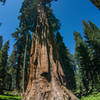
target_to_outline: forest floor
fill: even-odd
[[[22,97],[18,96],[10,96],[4,95],[0,95],[0,100],[21,100]]]
[[[94,93],[93,94],[86,96],[84,96],[80,99],[83,100],[100,100],[100,93]]]
[[[100,93],[94,93],[92,94],[87,96],[83,96],[80,100],[100,100]],[[21,100],[22,97],[20,96],[9,95],[5,94],[7,95],[0,95],[0,100]]]
[[[6,93],[5,91],[3,95],[0,95],[0,100],[21,100],[22,97],[20,96],[21,94],[17,92],[14,91],[12,92],[13,91],[9,92],[6,91]]]

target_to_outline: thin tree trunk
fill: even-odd
[[[19,55],[18,60],[17,70],[16,77],[16,91],[19,91],[20,87],[20,66],[21,62],[20,64],[21,58],[20,60],[21,57]]]
[[[23,86],[23,95],[25,91],[25,72],[26,60],[27,51],[27,47],[28,43],[27,45],[28,41],[28,36],[27,34],[26,40],[25,49],[24,56],[23,69],[23,80],[22,78]]]
[[[48,39],[51,37],[48,35],[52,34],[50,33],[50,29],[48,19],[45,12],[43,7],[39,7],[38,10],[39,15],[37,19],[39,23],[37,23],[36,29],[34,33],[33,34],[33,38],[31,50],[30,67],[29,79],[27,89],[24,95],[23,100],[80,100],[72,94],[72,92],[67,89],[66,89],[65,85],[64,81],[65,83],[64,77],[65,77],[60,63],[58,59],[55,60],[57,61],[54,61],[53,48],[55,45],[51,43],[52,40]],[[39,31],[40,27],[42,28],[41,32]]]

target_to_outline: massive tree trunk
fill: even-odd
[[[65,77],[61,66],[59,61],[56,58],[54,61],[54,54],[53,49],[55,45],[51,42],[53,40],[50,40],[50,29],[48,19],[46,15],[46,13],[43,7],[38,7],[38,11],[37,24],[35,29],[36,29],[34,33],[33,34],[33,38],[31,50],[30,66],[29,79],[27,89],[24,95],[23,100],[78,100],[78,98],[73,95],[72,92],[67,89],[66,88],[64,78]]]

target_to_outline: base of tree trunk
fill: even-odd
[[[54,62],[52,49],[52,45],[48,45],[49,47],[49,56],[48,58],[47,46],[45,45],[43,45],[39,47],[41,51],[37,50],[39,55],[35,58],[36,55],[34,53],[34,57],[32,57],[30,63],[31,61],[31,65],[30,69],[31,67],[30,71],[31,70],[28,84],[27,89],[22,100],[80,100],[77,97],[72,94],[72,92],[67,89],[64,84],[63,77],[63,72],[59,62],[58,61],[58,65]],[[37,58],[37,65],[35,64],[36,60]],[[34,58],[36,59],[33,59]]]
[[[77,97],[72,94],[72,92],[67,89],[66,88],[66,87],[55,84],[57,83],[53,80],[55,79],[53,79],[52,83],[47,83],[46,80],[44,85],[42,81],[42,83],[35,82],[35,84],[33,81],[32,88],[30,90],[25,93],[23,99],[21,100],[79,100]]]

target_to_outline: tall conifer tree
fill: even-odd
[[[60,26],[59,22],[54,15],[50,7],[51,1],[57,1],[55,0],[25,0],[23,3],[21,11],[20,9],[21,14],[19,17],[20,22],[20,26],[23,30],[24,27],[33,32],[33,37],[31,49],[30,68],[28,86],[27,84],[27,89],[24,95],[23,100],[46,100],[44,99],[53,100],[57,99],[59,100],[63,100],[67,99],[74,100],[74,99],[78,100],[70,91],[66,89],[64,82],[65,82],[65,76],[64,74],[60,63],[59,60],[58,52],[55,52],[55,48],[54,50],[56,44],[54,34],[59,28]],[[54,56],[55,55],[57,56]]]
[[[89,55],[89,51],[87,46],[85,42],[84,42],[82,38],[78,32],[74,32],[75,42],[76,42],[75,51],[75,55],[77,63],[79,67],[79,70],[81,74],[83,84],[87,92],[88,92],[89,88],[89,84],[92,84],[92,74],[93,76],[92,71],[92,64],[91,59]]]
[[[0,52],[0,93],[3,93],[3,89],[4,90],[6,89],[5,85],[6,86],[5,80],[7,73],[7,67],[8,53],[9,45],[9,41],[7,41],[2,48]]]
[[[100,29],[94,24],[90,21],[88,22],[90,23],[85,23],[87,22],[83,21],[84,27],[84,31],[86,40],[88,45],[91,52],[91,59],[93,66],[92,71],[93,69],[94,74],[93,75],[95,78],[95,83],[97,78],[98,80],[98,77],[97,72],[100,76],[100,68],[97,66],[100,66]]]

